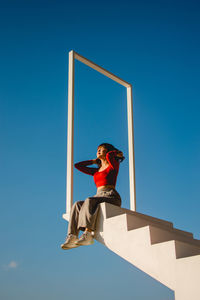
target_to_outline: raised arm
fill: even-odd
[[[84,161],[77,163],[74,164],[75,168],[84,173],[90,175],[94,175],[94,173],[98,171],[98,168],[94,168],[88,167],[86,166],[94,164],[94,160],[86,160],[88,161]]]
[[[107,152],[106,156],[107,162],[108,160],[110,167],[111,165],[111,168],[117,171],[119,170],[119,163],[115,158],[117,155],[119,151],[118,150],[115,150]]]

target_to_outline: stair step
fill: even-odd
[[[152,249],[153,249],[159,253],[159,255],[163,254],[163,257],[172,256],[172,255],[177,259],[188,257],[200,254],[200,247],[196,247],[195,245],[191,245],[191,244],[175,240],[170,240],[172,241],[168,241],[157,244],[152,245]]]
[[[150,231],[151,243],[154,244],[172,240],[175,240],[183,242],[190,243],[190,244],[200,248],[200,241],[193,239],[193,237],[191,236],[187,236],[183,230],[183,232],[179,230],[174,229],[174,228],[166,230],[153,226],[150,225]]]
[[[175,290],[175,296],[177,299],[191,299],[199,300],[200,291],[198,282],[200,262],[200,241],[194,239],[191,233],[173,228],[172,223],[166,223],[156,219],[137,213],[109,204],[101,202],[96,233],[96,239],[103,244],[109,249],[130,263],[171,289]],[[191,288],[188,293],[188,283]]]
[[[179,258],[178,259],[178,264],[191,265],[192,263],[194,269],[195,268],[197,267],[198,269],[198,276],[199,278],[200,262],[200,255],[199,253],[192,256]]]
[[[173,227],[173,223],[171,222],[160,219],[153,217],[140,213],[124,208],[113,205],[109,203],[104,203],[106,202],[99,204],[106,209],[105,210],[106,218],[110,218],[116,216],[116,215],[120,215],[125,213],[142,219],[148,223],[148,221],[163,226],[169,227]]]
[[[176,257],[179,258],[187,257],[196,255],[200,254],[200,249],[199,247],[195,247],[195,246],[184,242],[176,241],[175,240],[176,250]]]
[[[163,224],[153,222],[150,220],[148,220],[148,221],[142,218],[139,217],[141,216],[135,216],[128,214],[127,213],[127,218],[128,230],[136,229],[141,227],[144,226],[151,225],[149,226],[154,226],[157,228],[159,228],[168,232],[172,232],[171,233],[187,237],[193,239],[193,234],[189,232],[184,231],[173,228],[174,227],[163,226]],[[200,240],[199,243],[200,245]]]
[[[142,229],[149,231],[149,241],[152,246],[157,246],[161,245],[161,248],[172,244],[175,250],[170,250],[177,258],[195,255],[200,254],[200,240],[195,240],[189,236],[189,237],[185,235],[180,231],[172,228],[168,228],[168,230],[162,228],[154,225],[145,225],[140,219],[138,222],[138,218],[136,218],[127,214],[122,215],[118,215],[114,217],[107,219],[106,222],[107,224],[116,230],[116,235],[117,233],[119,237],[119,231],[124,232],[123,235],[129,232],[130,239],[130,243],[131,243],[131,235],[130,237],[131,231],[137,231]],[[130,244],[129,247],[132,245]],[[146,237],[148,240],[147,236]]]
[[[112,227],[113,228],[115,228],[117,234],[118,231],[122,231],[127,232],[127,215],[126,213],[124,214],[117,215],[111,218],[107,219],[106,218],[106,223],[107,225],[105,226],[109,226],[108,225]]]
[[[197,246],[200,246],[200,241],[196,240],[193,239],[193,235],[190,233],[183,231],[175,229],[172,227],[166,227],[160,224],[152,222],[150,222],[138,216],[125,213],[123,214],[117,215],[106,219],[106,222],[113,226],[117,229],[123,231],[128,231],[135,230],[142,227],[149,226],[152,234],[151,235],[151,242],[152,244],[170,240],[179,240],[184,242],[188,242]]]
[[[145,225],[143,226],[150,225],[157,226],[161,228],[166,228],[167,230],[170,228],[172,228],[177,234],[180,233],[180,234],[188,237],[193,238],[193,234],[190,232],[185,231],[174,228],[173,227],[173,223],[156,218],[146,215],[133,211],[123,208],[113,205],[109,203],[102,203],[104,206],[105,204],[106,218],[110,218],[114,217],[118,215],[125,214],[125,213],[131,217],[135,217],[134,225],[133,229],[142,227],[141,226],[141,225]],[[197,243],[200,242],[199,240],[196,240]]]

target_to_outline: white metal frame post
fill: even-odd
[[[130,209],[134,211],[136,210],[136,199],[135,176],[135,171],[134,148],[134,133],[133,120],[132,87],[129,83],[123,80],[117,76],[82,56],[72,50],[69,53],[68,94],[68,124],[67,147],[67,165],[66,188],[66,212],[63,216],[64,219],[69,220],[70,213],[73,202],[73,148],[74,140],[73,142],[74,132],[74,60],[76,59],[90,67],[122,85],[127,88],[127,105],[128,127],[128,134],[129,156],[129,174],[130,196]]]
[[[73,204],[73,160],[74,132],[74,70],[74,51],[70,51],[69,54],[68,78],[68,123],[67,144],[67,166],[66,187],[66,214],[65,218],[69,219],[69,215]]]
[[[131,84],[128,88],[127,86],[127,108],[128,128],[128,136],[129,156],[129,175],[130,195],[130,209],[134,211],[136,211],[136,193],[135,174],[135,163],[134,144],[134,136],[133,117],[133,102],[132,91],[132,87]]]

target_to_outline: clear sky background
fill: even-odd
[[[137,208],[140,212],[173,222],[176,228],[194,233],[195,238],[199,238],[200,219],[199,184],[200,154],[199,86],[200,74],[200,6],[199,1],[98,1],[9,1],[1,1],[0,16],[0,136],[1,140],[0,159],[0,296],[2,300],[78,299],[141,300],[174,300],[173,292],[155,281],[98,243],[68,251],[62,251],[59,246],[64,240],[67,230],[67,222],[62,219],[65,207],[67,116],[68,51],[74,50],[119,76],[133,85]],[[124,152],[126,159],[121,165],[116,188],[121,195],[124,207],[129,207],[128,147],[127,126],[126,89],[81,63],[75,62],[75,123],[74,162],[95,158],[97,146],[103,142],[109,142]],[[74,202],[95,194],[96,189],[92,177],[74,170]]]

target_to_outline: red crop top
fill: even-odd
[[[116,185],[116,182],[119,169],[119,163],[115,158],[118,150],[115,150],[107,152],[106,156],[107,162],[108,160],[109,165],[107,168],[102,171],[97,171],[100,169],[96,168],[88,167],[86,166],[89,165],[93,164],[92,160],[85,161],[77,163],[74,165],[77,169],[86,174],[91,175],[94,177],[94,181],[96,185],[96,187],[98,187],[106,185]]]

